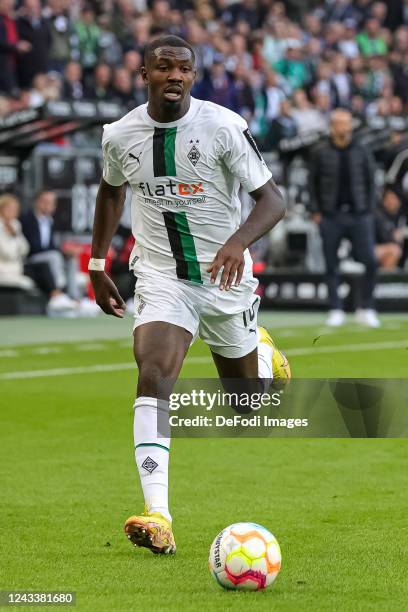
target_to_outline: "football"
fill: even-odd
[[[280,570],[281,564],[281,553],[279,544],[274,535],[261,525],[246,522],[229,525],[218,534],[211,545],[209,559],[209,567],[212,574],[219,585],[227,589],[246,590],[261,590],[271,585],[275,580]]]

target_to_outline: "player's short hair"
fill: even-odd
[[[195,61],[195,55],[194,51],[192,47],[187,41],[182,38],[178,36],[172,35],[164,35],[156,38],[147,44],[144,51],[144,64],[146,65],[148,61],[149,56],[153,53],[155,49],[166,46],[169,47],[175,47],[186,48],[190,50],[193,58],[193,64]]]

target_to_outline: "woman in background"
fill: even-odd
[[[10,194],[5,194],[0,197],[0,285],[5,285],[27,289],[34,286],[33,281],[28,277],[24,275],[24,260],[29,250],[29,245],[21,230],[21,225],[17,218],[19,214],[19,202],[16,197]]]

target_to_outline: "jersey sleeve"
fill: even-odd
[[[219,129],[217,141],[222,159],[229,170],[234,176],[238,178],[242,186],[247,192],[251,192],[262,186],[273,176],[262,157],[245,121],[243,119],[241,123],[236,123],[228,124]]]
[[[125,183],[127,180],[126,176],[122,173],[121,165],[118,159],[116,148],[112,142],[109,126],[104,126],[103,138],[102,139],[103,161],[103,179],[112,186],[119,186]]]

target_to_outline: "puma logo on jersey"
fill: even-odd
[[[133,158],[134,159],[140,164],[140,160],[141,152],[137,155],[133,154],[134,153],[129,153],[129,157]]]

